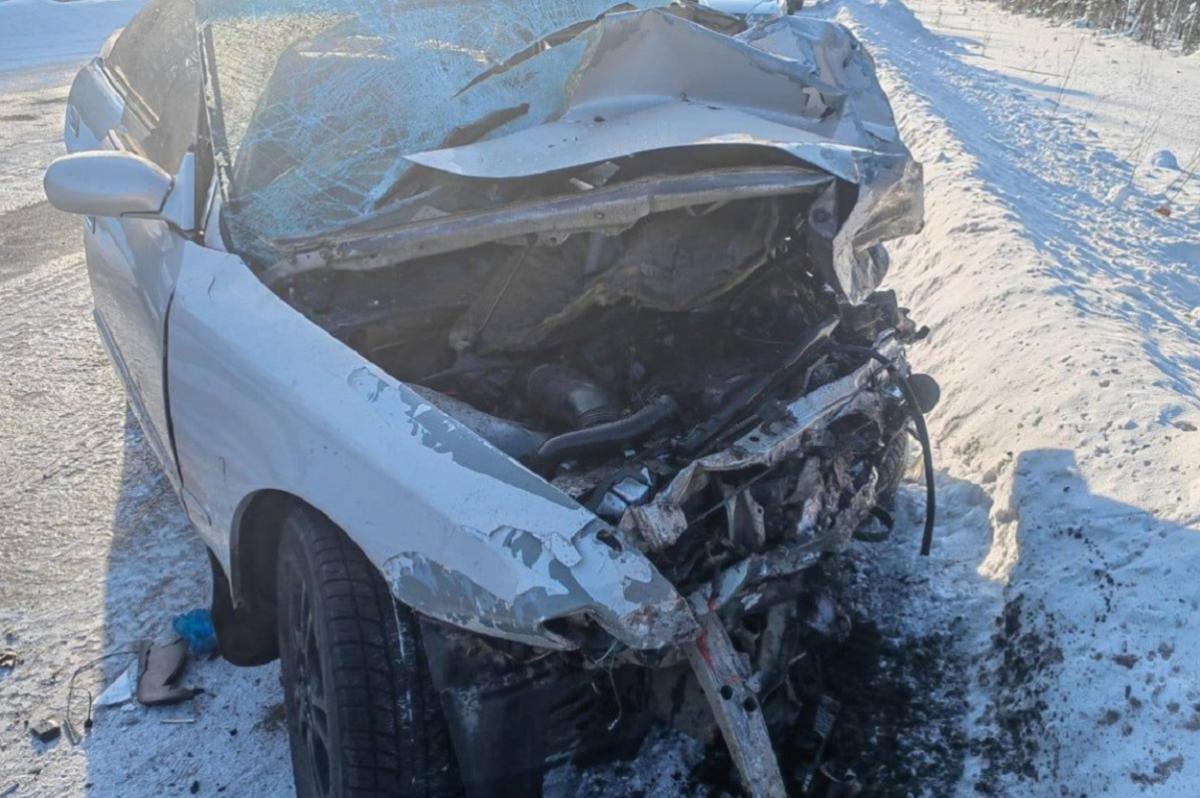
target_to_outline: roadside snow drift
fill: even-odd
[[[926,230],[893,246],[891,283],[934,333],[912,356],[915,365],[939,377],[945,397],[930,423],[939,451],[943,508],[938,541],[927,575],[933,615],[962,635],[960,653],[973,681],[968,766],[960,789],[988,794],[1196,795],[1200,778],[1200,637],[1190,625],[1200,601],[1200,414],[1197,402],[1200,236],[1196,188],[1169,165],[1138,169],[1100,143],[1100,135],[1058,109],[1061,89],[1004,77],[967,61],[967,45],[930,33],[904,4],[839,5],[836,17],[853,28],[874,52],[906,142],[926,167]],[[974,6],[971,17],[982,25],[1022,24],[1037,34],[1040,25]]]

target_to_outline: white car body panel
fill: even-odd
[[[163,377],[165,351],[163,333],[185,239],[159,219],[107,218],[88,216],[84,226],[84,248],[95,306],[95,316],[101,337],[126,387],[131,405],[157,458],[176,490],[180,488],[177,466],[171,449],[170,430]],[[68,151],[72,154],[90,150],[122,150],[122,143],[117,132],[125,114],[125,104],[119,92],[106,77],[101,59],[93,59],[77,76],[70,91],[64,137]]]
[[[279,490],[303,498],[337,523],[387,576],[397,599],[431,616],[470,629],[545,646],[568,647],[567,641],[541,628],[544,620],[588,611],[617,638],[637,648],[657,648],[688,637],[695,623],[682,598],[639,551],[628,545],[615,552],[596,537],[606,526],[588,511],[313,324],[267,289],[238,256],[186,244],[170,318],[169,378],[172,416],[188,514],[228,572],[231,566],[231,536],[250,498],[262,490]]]

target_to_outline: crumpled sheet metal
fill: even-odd
[[[878,243],[920,230],[923,218],[922,170],[902,145],[888,101],[876,79],[872,59],[848,30],[837,23],[801,16],[782,17],[759,25],[732,39],[660,10],[607,16],[585,34],[591,43],[569,87],[565,110],[555,121],[467,145],[408,155],[411,162],[463,176],[498,179],[530,176],[651,151],[690,146],[751,145],[778,149],[859,187],[858,200],[834,242],[833,270],[849,301],[861,302],[883,279],[883,267],[866,252]]]
[[[644,541],[649,550],[660,550],[674,544],[687,528],[687,520],[682,508],[687,501],[708,485],[711,474],[739,470],[752,466],[772,466],[792,455],[804,445],[806,433],[819,426],[826,426],[835,418],[857,409],[870,412],[877,399],[863,389],[880,374],[880,367],[869,362],[846,376],[818,388],[798,398],[786,407],[791,421],[777,424],[766,430],[754,429],[726,448],[692,462],[677,474],[665,489],[646,505],[628,508],[619,525],[621,531]],[[903,365],[898,346],[893,340],[881,346],[882,353]]]
[[[737,37],[726,36],[660,9],[608,15],[579,37],[589,45],[564,92],[563,112],[551,122],[457,147],[407,155],[412,162],[460,175],[495,179],[535,175],[647,151],[702,144],[758,144],[780,148],[842,179],[858,182],[857,158],[871,154],[906,155],[890,117],[890,107],[873,77],[873,65],[853,36],[842,25],[804,17],[786,17],[751,29]]]
[[[619,4],[605,0],[493,0],[484,6],[434,0],[425,2],[322,0],[199,0],[198,15],[212,35],[232,174],[226,220],[236,250],[267,260],[275,258],[274,241],[319,236],[371,216],[377,203],[415,163],[460,175],[490,178],[522,177],[668,147],[749,144],[778,149],[860,187],[855,207],[834,244],[834,270],[848,299],[861,302],[883,275],[865,253],[873,244],[920,229],[922,214],[920,169],[900,142],[887,100],[876,80],[872,61],[851,33],[836,23],[800,16],[768,20],[732,38],[659,9],[614,12],[616,8],[662,6],[650,0]],[[526,108],[473,143],[446,149],[446,143],[477,121],[515,108]],[[575,36],[543,49],[536,42],[568,28]]]
[[[699,629],[685,599],[637,550],[627,546],[611,547],[596,537],[600,521],[579,531],[571,541],[504,526],[487,533],[476,533],[491,551],[486,556],[493,558],[492,567],[457,570],[446,567],[441,560],[414,552],[399,553],[384,563],[383,572],[397,598],[435,618],[468,630],[541,646],[564,649],[574,648],[574,644],[544,627],[547,620],[589,614],[618,641],[634,649],[647,650],[680,645],[694,638]],[[500,568],[492,552],[498,549],[510,554],[511,568]],[[473,542],[464,538],[458,541],[469,549]]]
[[[639,550],[621,542],[620,534],[601,535],[608,527],[587,510],[502,453],[403,384],[392,384],[366,368],[352,372],[349,382],[378,411],[398,400],[408,408],[414,432],[419,430],[424,445],[470,470],[454,480],[438,481],[429,467],[424,473],[434,489],[448,483],[467,498],[463,521],[443,543],[420,550],[401,550],[381,566],[396,598],[429,616],[470,630],[542,646],[570,648],[574,645],[544,627],[545,621],[587,612],[618,641],[641,651],[680,644],[694,637],[697,627],[684,599]],[[489,518],[520,518],[522,527],[488,525]]]

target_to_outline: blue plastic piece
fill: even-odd
[[[196,609],[177,616],[173,619],[172,624],[173,630],[183,638],[194,655],[201,656],[212,654],[217,650],[217,640],[212,620],[211,612],[207,609]]]

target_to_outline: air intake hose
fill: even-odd
[[[567,366],[555,364],[545,364],[532,369],[526,380],[526,397],[534,408],[544,415],[573,430],[617,420],[620,416],[620,406],[604,388],[583,374]]]
[[[545,442],[538,451],[538,459],[547,466],[556,465],[564,460],[619,450],[629,444],[641,441],[678,414],[678,407],[674,399],[663,394],[625,418],[558,435]]]

